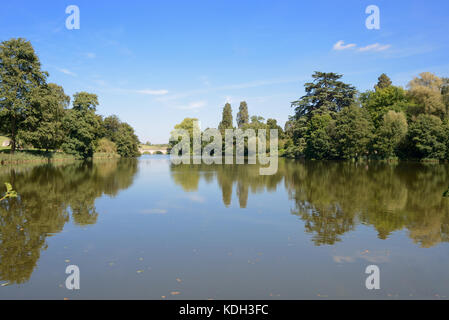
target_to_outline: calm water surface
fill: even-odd
[[[171,166],[167,156],[145,156],[137,160],[103,161],[92,164],[63,164],[15,167],[0,167],[0,182],[10,181],[21,197],[0,203],[0,299],[64,299],[117,299],[233,299],[324,299],[328,298],[385,299],[449,299],[449,199],[441,197],[449,184],[449,166],[408,163],[393,165],[380,163],[360,164],[337,162],[307,162],[280,160],[278,174],[271,176],[261,176],[255,165],[216,166],[198,165]],[[65,288],[65,268],[72,264],[79,266],[81,273],[81,290],[70,291]],[[365,285],[365,268],[372,264],[378,265],[381,271],[380,290],[366,290]]]

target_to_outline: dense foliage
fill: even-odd
[[[129,124],[122,122],[115,116],[104,118],[96,113],[96,109],[99,104],[97,95],[85,92],[79,92],[73,95],[73,107],[69,110],[70,97],[65,94],[62,87],[52,83],[47,83],[48,73],[41,70],[41,64],[30,42],[20,38],[1,42],[0,47],[0,131],[9,137],[11,141],[11,153],[15,152],[18,146],[22,148],[26,146],[47,151],[52,150],[61,150],[76,157],[85,159],[93,156],[94,152],[107,150],[115,152],[124,157],[134,157],[139,155],[138,147],[139,141],[132,128]],[[104,139],[108,139],[110,143],[106,144]]]
[[[296,112],[285,125],[286,136],[284,155],[288,157],[315,159],[400,159],[447,160],[449,155],[449,97],[448,80],[427,72],[422,73],[408,84],[407,90],[393,85],[390,79],[384,74],[380,76],[374,90],[358,94],[354,87],[340,81],[342,76],[332,73],[316,72],[313,76],[314,82],[305,84],[306,95],[291,103]]]

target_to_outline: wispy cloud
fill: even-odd
[[[96,58],[96,54],[91,52],[89,52],[85,54],[87,58],[92,59]]]
[[[384,45],[377,43],[373,44],[371,44],[364,47],[359,48],[358,51],[363,52],[369,51],[373,51],[377,52],[384,51],[390,48],[392,46],[388,44]]]
[[[185,196],[187,198],[193,202],[203,203],[207,200],[205,198],[197,194],[189,194]]]
[[[204,101],[195,101],[197,102],[192,102],[186,105],[176,107],[178,108],[176,109],[185,110],[194,110],[199,109],[205,106],[206,106],[207,103]]]
[[[59,71],[67,75],[74,76],[76,76],[76,74],[69,70],[64,68],[58,68],[58,72]]]
[[[145,90],[136,90],[137,93],[147,95],[164,95],[168,93],[168,90],[163,89],[161,90],[143,89]]]
[[[361,47],[357,48],[358,53],[359,52],[370,52],[368,51],[375,52],[379,52],[384,51],[390,48],[391,46],[390,44],[386,44],[374,43],[375,44],[370,44],[363,47]],[[345,44],[343,40],[341,40],[334,44],[333,49],[333,50],[338,51],[346,50],[355,48],[358,46],[355,43]]]
[[[347,44],[345,45],[343,40],[341,40],[334,44],[333,49],[334,50],[338,51],[345,50],[353,48],[357,47],[356,46],[356,44],[350,43],[352,44]]]
[[[206,88],[202,89],[192,90],[175,94],[170,95],[163,97],[157,99],[160,101],[167,101],[174,100],[200,94],[205,94],[215,92],[225,91],[236,90],[266,86],[281,84],[292,83],[300,81],[306,81],[308,77],[304,76],[305,77],[285,78],[280,79],[260,80],[247,82]]]

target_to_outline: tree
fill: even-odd
[[[55,84],[52,83],[35,89],[30,100],[30,104],[26,112],[26,117],[22,125],[23,129],[19,135],[22,140],[26,143],[32,144],[34,147],[47,150],[51,149],[55,150],[59,148],[64,140],[65,134],[62,127],[62,121],[71,98],[65,94],[63,88]]]
[[[230,104],[228,103],[226,103],[223,109],[222,116],[222,120],[219,125],[218,127],[220,130],[231,129],[233,128],[233,122],[232,109]]]
[[[288,137],[288,140],[285,145],[285,156],[291,158],[299,158],[304,156],[305,150],[307,145],[307,141],[306,143],[308,129],[306,117],[303,116],[296,120],[295,117],[290,117],[290,119],[285,125],[285,131]]]
[[[339,74],[331,73],[315,72],[312,76],[314,80],[310,83],[305,83],[305,90],[306,94],[298,100],[291,103],[292,106],[295,107],[295,115],[297,119],[306,115],[310,118],[316,113],[322,113],[331,112],[333,115],[344,108],[350,106],[354,101],[356,91],[355,87],[338,80],[343,76]]]
[[[331,129],[331,124],[333,120],[329,114],[316,114],[308,121],[307,133],[306,137],[307,145],[305,152],[306,157],[310,159],[328,159],[333,157],[335,153],[335,147],[330,133]]]
[[[117,147],[115,143],[110,140],[106,138],[101,138],[100,140],[99,138],[98,144],[96,148],[96,152],[102,153],[115,154],[117,153]]]
[[[26,118],[26,111],[32,106],[31,101],[32,95],[36,89],[45,83],[48,73],[42,71],[40,62],[30,42],[21,38],[4,41],[0,44],[0,122],[2,131],[7,132],[11,139],[11,153],[15,152],[17,139],[18,135],[22,129],[22,125]]]
[[[196,118],[186,118],[180,123],[175,125],[174,129],[179,130],[186,130],[189,134],[190,138],[192,138],[194,128],[198,130],[199,130],[198,121],[198,119]]]
[[[373,136],[373,126],[368,113],[365,109],[356,105],[352,105],[349,107],[344,109],[337,115],[335,125],[335,131],[334,133],[337,145],[338,154],[341,159],[358,159],[368,154],[368,147]]]
[[[284,137],[284,132],[282,128],[282,127],[277,124],[277,120],[275,119],[270,118],[266,120],[267,132],[268,134],[272,128],[273,129],[278,130],[278,137],[279,139],[283,139]]]
[[[374,125],[377,129],[381,125],[385,114],[390,110],[398,112],[406,111],[410,104],[406,92],[403,88],[395,86],[388,86],[384,88],[377,88],[376,91],[368,91],[362,94],[360,98],[363,106],[369,113]]]
[[[389,77],[384,73],[383,73],[379,76],[378,81],[378,82],[374,87],[376,91],[380,89],[384,89],[392,85],[392,83]]]
[[[239,111],[237,114],[237,122],[238,128],[240,128],[244,125],[248,123],[249,123],[249,116],[247,104],[245,101],[240,102]]]
[[[408,136],[412,144],[413,149],[413,153],[417,158],[440,159],[444,159],[446,150],[445,142],[447,138],[446,130],[440,118],[433,115],[421,114],[409,125],[409,134]]]
[[[445,105],[446,109],[446,114],[449,114],[449,78],[442,78],[442,83],[443,81],[441,88],[441,92],[443,96],[443,101]]]
[[[170,139],[170,145],[171,147],[175,146],[178,142],[180,142],[182,138],[180,137],[179,136],[177,142],[174,138],[174,131],[180,130],[184,130],[188,133],[190,142],[184,141],[182,142],[187,144],[185,146],[186,148],[190,147],[190,151],[193,151],[193,133],[194,129],[200,131],[197,118],[186,118],[180,123],[175,125],[174,128],[175,130],[170,133],[171,137],[174,139]]]
[[[98,99],[96,95],[83,92],[74,94],[73,108],[67,112],[63,120],[63,127],[66,133],[66,137],[64,143],[61,145],[64,152],[75,155],[77,157],[85,159],[92,157],[95,147],[95,142],[98,137],[98,134],[100,127],[99,119],[95,113],[96,107],[98,104]]]
[[[441,87],[443,83],[442,79],[435,75],[435,74],[428,72],[424,72],[419,74],[419,77],[415,77],[414,79],[409,82],[409,87],[412,89],[421,86],[429,88],[433,90],[437,91],[441,90]]]
[[[103,122],[104,136],[109,139],[109,140],[114,141],[116,137],[116,135],[120,127],[121,123],[120,119],[115,115],[112,115],[105,118],[104,118]]]
[[[91,111],[95,112],[98,105],[98,96],[95,94],[93,94],[85,92],[74,93],[73,109],[79,111],[84,112]]]
[[[396,156],[396,151],[401,142],[405,137],[407,133],[408,126],[405,114],[402,112],[397,112],[390,110],[384,115],[383,120],[380,126],[377,131],[376,137],[376,141],[374,146],[375,150],[379,152],[380,156],[386,159],[391,158]]]
[[[125,157],[137,157],[139,154],[139,141],[137,136],[135,135],[134,130],[129,124],[125,123],[121,123],[116,135],[114,142],[116,143],[117,147],[117,151],[120,156]]]
[[[441,119],[445,118],[447,114],[442,92],[443,82],[440,78],[433,74],[428,72],[424,72],[419,75],[419,77],[415,77],[408,85],[409,89],[409,95],[416,106],[410,110],[414,116],[421,114],[429,114],[437,116]]]

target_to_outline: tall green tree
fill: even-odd
[[[139,156],[139,141],[137,136],[135,135],[134,130],[129,124],[122,122],[118,130],[114,141],[117,147],[117,153],[121,156],[130,158]]]
[[[74,111],[75,110],[84,112],[89,111],[95,112],[98,105],[98,96],[95,94],[84,92],[81,92],[74,94],[73,107]]]
[[[269,136],[270,130],[273,129],[278,130],[278,138],[281,139],[285,138],[285,134],[284,131],[281,126],[279,126],[276,119],[269,118],[266,122],[268,138]]]
[[[36,89],[45,83],[48,73],[42,71],[40,62],[30,42],[21,38],[16,39],[11,39],[0,43],[0,120],[1,130],[7,133],[11,139],[11,152],[14,153],[16,149],[16,144],[18,135],[22,129],[23,122],[25,121],[28,109],[34,105],[31,103],[32,95]]]
[[[442,92],[443,83],[442,79],[429,72],[424,72],[419,75],[419,77],[415,77],[408,85],[409,89],[409,95],[411,99],[415,104],[414,108],[410,110],[413,116],[416,116],[420,114],[427,114],[434,115],[443,120],[447,115],[446,107]]]
[[[378,82],[374,87],[376,91],[380,89],[384,89],[392,85],[392,82],[390,78],[384,73],[383,73],[379,76],[378,81]]]
[[[335,143],[331,135],[333,120],[327,112],[326,114],[316,114],[308,121],[307,125],[307,129],[305,138],[307,142],[307,146],[305,152],[306,157],[310,159],[327,159],[335,157]]]
[[[421,114],[410,124],[408,136],[412,144],[413,151],[413,155],[418,158],[439,159],[444,159],[446,152],[447,130],[440,118],[433,115],[425,114]]]
[[[60,147],[65,137],[65,133],[62,127],[62,121],[65,115],[65,112],[70,102],[70,97],[65,94],[62,87],[51,83],[40,87],[33,91],[29,107],[26,113],[26,117],[23,123],[23,129],[19,135],[24,142],[32,145],[37,148],[49,150],[50,149],[56,150]]]
[[[119,130],[121,125],[121,122],[117,115],[112,115],[105,118],[104,117],[103,123],[102,123],[104,136],[108,139],[112,141],[114,141]]]
[[[63,121],[63,127],[66,133],[66,137],[62,147],[65,152],[76,156],[80,158],[86,159],[93,156],[95,145],[100,127],[98,116],[95,113],[98,103],[98,99],[96,95],[85,92],[81,92],[74,95],[73,108],[67,111]]]
[[[237,114],[237,122],[238,128],[240,128],[244,125],[249,123],[249,116],[247,104],[245,101],[240,102],[239,111]]]
[[[408,126],[406,117],[403,112],[397,112],[390,110],[384,115],[383,120],[376,133],[374,148],[379,154],[382,158],[386,159],[394,157],[397,155],[397,151],[400,144],[407,135]]]
[[[337,145],[337,149],[339,153],[339,157],[342,159],[358,159],[368,155],[369,146],[373,137],[373,126],[368,113],[365,109],[355,105],[351,105],[351,106],[342,110],[337,116],[335,123],[335,130],[334,134]]]
[[[350,106],[353,102],[357,91],[353,86],[340,81],[342,75],[334,73],[315,72],[312,76],[313,82],[305,84],[305,92],[307,93],[298,100],[291,103],[292,107],[295,107],[295,115],[297,119],[303,116],[310,118],[316,113],[325,113],[329,112],[333,115],[346,107]]]
[[[410,104],[407,93],[403,88],[391,85],[384,88],[377,88],[376,91],[368,91],[361,94],[360,99],[363,106],[369,113],[375,127],[378,128],[382,123],[384,116],[388,111],[392,110],[398,112],[405,112],[408,108]]]
[[[226,103],[223,109],[222,116],[222,120],[219,125],[218,127],[220,130],[231,129],[233,128],[233,122],[232,109],[230,104],[228,103]]]

